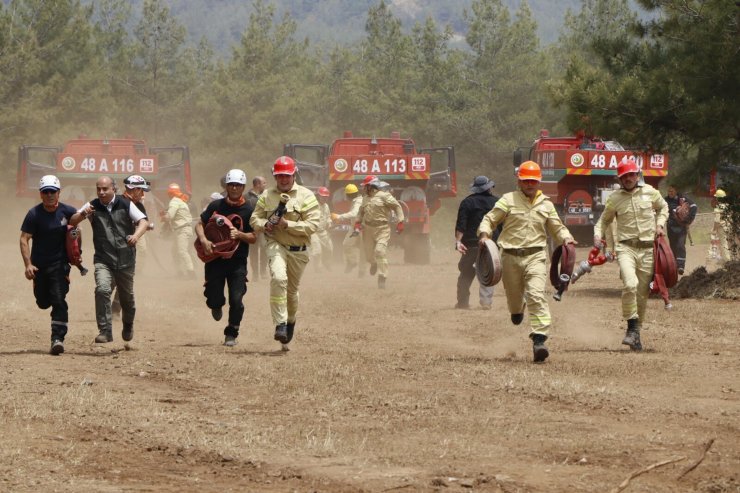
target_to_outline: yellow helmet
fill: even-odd
[[[350,194],[358,193],[359,191],[356,185],[349,183],[351,184],[346,185],[344,190],[345,194],[349,195]]]
[[[714,197],[717,198],[726,198],[726,193],[725,191],[721,189],[717,189],[714,194]]]

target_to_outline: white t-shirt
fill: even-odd
[[[133,201],[129,201],[129,215],[133,223],[136,224],[142,219],[146,219],[146,215],[140,210],[136,206]],[[115,195],[110,203],[106,205],[107,209],[110,213],[117,197]],[[77,212],[81,212],[91,206],[90,202],[86,202]]]

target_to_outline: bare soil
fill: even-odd
[[[467,491],[496,492],[615,492],[632,474],[661,462],[676,460],[634,477],[623,489],[629,492],[740,492],[740,384],[738,302],[724,299],[677,299],[669,313],[659,298],[651,299],[643,334],[644,352],[634,354],[621,344],[625,325],[620,319],[620,283],[616,264],[601,265],[566,293],[562,302],[550,302],[555,324],[549,344],[551,356],[545,364],[533,365],[527,320],[518,328],[510,323],[501,286],[497,286],[493,310],[454,310],[457,253],[435,250],[431,266],[400,265],[401,251],[394,250],[387,290],[378,290],[372,276],[344,275],[338,264],[332,272],[318,272],[309,264],[301,290],[301,309],[292,350],[284,354],[272,337],[267,280],[250,281],[240,343],[232,350],[221,345],[223,324],[213,321],[204,303],[200,281],[177,280],[153,262],[136,278],[137,312],[135,339],[125,350],[117,321],[114,342],[100,346],[91,342],[96,334],[92,273],[84,278],[73,272],[70,296],[70,328],[63,356],[49,356],[49,315],[35,307],[30,283],[24,279],[16,240],[0,246],[9,269],[0,288],[2,343],[0,350],[0,491],[302,492]],[[689,273],[703,262],[706,244],[689,248]],[[682,472],[699,461],[697,467],[679,479]],[[169,254],[159,251],[163,265]]]

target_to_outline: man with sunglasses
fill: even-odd
[[[195,227],[195,232],[206,254],[210,256],[213,252],[214,244],[205,236],[205,228],[214,213],[224,216],[239,215],[242,225],[241,231],[232,225],[229,232],[230,239],[239,241],[238,247],[231,258],[217,258],[206,263],[204,273],[205,277],[204,294],[206,298],[206,304],[211,310],[213,320],[220,321],[223,315],[223,307],[227,301],[224,295],[224,286],[227,285],[229,306],[228,323],[224,330],[224,346],[234,347],[237,343],[241,323],[245,309],[243,299],[247,291],[247,261],[250,251],[249,244],[253,244],[258,240],[249,223],[253,210],[244,197],[244,191],[247,181],[246,173],[239,169],[232,169],[225,175],[224,182],[226,197],[212,201],[201,214],[199,221]]]
[[[65,245],[68,221],[77,211],[72,207],[59,201],[61,186],[57,176],[47,175],[41,178],[39,185],[41,203],[30,209],[26,215],[21,227],[20,246],[21,255],[25,266],[25,277],[33,282],[33,290],[37,305],[41,309],[51,308],[51,343],[50,354],[58,355],[64,352],[64,341],[68,327],[68,305],[65,298],[69,290],[69,276],[70,270]]]
[[[642,351],[640,332],[645,316],[646,307],[650,289],[649,285],[653,278],[654,260],[653,250],[655,237],[665,235],[665,228],[668,217],[668,206],[658,190],[649,185],[640,183],[639,175],[640,169],[634,157],[625,156],[617,167],[617,175],[621,188],[610,195],[606,202],[604,210],[594,229],[594,245],[601,245],[602,239],[610,224],[616,219],[616,241],[615,248],[623,285],[621,301],[623,318],[627,321],[627,331],[622,343],[634,351]]]
[[[568,229],[563,225],[552,202],[539,189],[542,176],[540,166],[532,161],[526,161],[519,166],[517,172],[519,191],[505,193],[483,218],[478,229],[479,247],[483,247],[484,241],[491,238],[497,226],[503,222],[503,228],[497,242],[501,248],[502,278],[512,323],[519,326],[524,318],[524,307],[528,308],[531,329],[529,336],[532,341],[534,362],[541,363],[550,355],[545,343],[552,323],[545,291],[547,276],[547,239],[548,233],[554,240],[556,245],[576,243]]]

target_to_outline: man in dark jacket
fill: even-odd
[[[695,219],[697,211],[697,206],[694,202],[679,191],[676,186],[670,185],[668,189],[665,199],[668,205],[669,211],[669,216],[667,226],[667,231],[671,249],[675,256],[679,276],[684,273],[686,258],[686,249],[685,245],[689,226]]]
[[[458,264],[458,268],[460,272],[457,283],[457,303],[454,308],[465,309],[469,308],[470,287],[476,275],[475,266],[479,246],[478,242],[477,229],[482,219],[494,206],[498,198],[491,193],[496,183],[485,176],[477,176],[470,188],[471,194],[460,202],[455,229],[455,248],[462,256]],[[491,309],[494,288],[480,285],[479,290],[479,301],[482,309]],[[496,242],[501,226],[495,231],[493,240]]]
[[[113,341],[111,299],[113,287],[117,287],[122,309],[122,320],[123,324],[122,339],[127,342],[132,340],[134,335],[133,326],[135,316],[134,281],[137,242],[146,231],[149,225],[147,217],[132,201],[121,195],[116,195],[116,184],[110,176],[101,176],[96,183],[97,199],[88,202],[71,217],[70,223],[73,227],[86,218],[90,220],[93,234],[95,279],[95,297],[96,317],[99,333],[95,339],[95,343],[105,343]]]
[[[65,248],[65,242],[68,221],[76,211],[73,207],[59,201],[61,183],[55,175],[45,175],[40,179],[39,190],[41,203],[29,210],[21,226],[20,249],[25,268],[25,277],[33,282],[33,290],[37,305],[41,309],[51,308],[51,355],[58,355],[64,352],[64,341],[68,327],[68,305],[65,298],[69,290],[69,280],[70,266]]]

